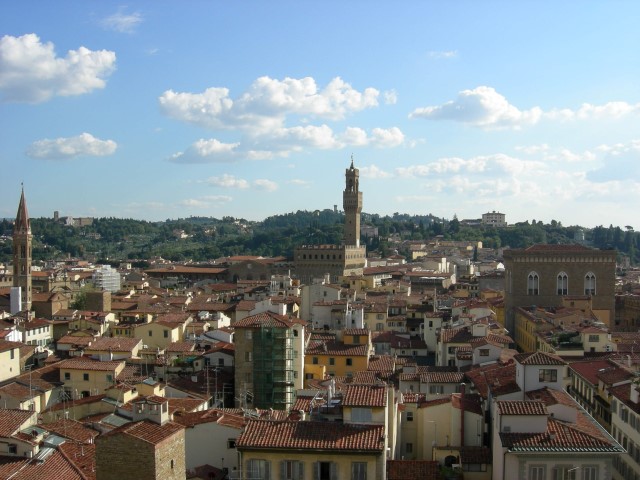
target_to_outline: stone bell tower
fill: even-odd
[[[363,205],[362,192],[359,191],[359,170],[354,167],[352,155],[350,167],[345,171],[345,189],[343,193],[343,206],[345,213],[344,238],[344,245],[359,246],[360,242],[360,226],[362,206]]]
[[[31,275],[32,253],[32,236],[29,217],[23,187],[15,222],[13,233],[13,287],[21,287],[21,302],[23,311],[30,311],[32,303],[32,279]]]

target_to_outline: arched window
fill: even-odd
[[[584,284],[585,295],[595,295],[596,293],[596,277],[594,273],[590,272],[589,272],[585,275]]]
[[[531,272],[528,274],[527,285],[527,295],[539,295],[539,275],[535,272]]]
[[[567,295],[568,293],[568,275],[564,272],[560,272],[557,276],[557,294],[560,295]]]

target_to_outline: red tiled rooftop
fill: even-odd
[[[501,415],[515,415],[519,416],[524,415],[541,415],[548,416],[548,411],[544,403],[540,401],[530,401],[508,400],[497,401],[497,406],[498,410]]]
[[[514,452],[562,452],[575,453],[598,452],[619,452],[624,451],[614,442],[610,441],[595,431],[585,431],[575,425],[566,423],[550,418],[547,424],[547,431],[539,433],[500,433],[500,438],[503,446]]]
[[[58,365],[60,369],[86,370],[95,371],[114,371],[126,363],[123,361],[103,361],[93,360],[86,357],[76,357],[60,362]]]
[[[383,425],[366,425],[344,424],[333,422],[323,422],[307,421],[301,422],[249,420],[244,432],[237,439],[236,446],[239,450],[248,449],[268,449],[277,450],[282,449],[311,450],[366,452],[382,453],[384,449],[384,441],[385,431]]]
[[[104,437],[118,434],[122,434],[136,438],[151,444],[157,444],[172,436],[185,427],[174,422],[166,422],[163,426],[150,421],[142,420],[144,421],[135,422],[126,424],[98,437],[98,441]]]
[[[527,353],[523,353],[515,355],[514,358],[517,362],[523,365],[547,365],[551,366],[556,365],[566,365],[566,362],[559,357],[559,356],[544,352],[537,351],[539,352]]]
[[[26,422],[35,414],[31,411],[12,409],[0,409],[0,437],[10,437]]]
[[[344,395],[342,404],[345,406],[356,407],[383,407],[387,405],[387,391],[385,386],[359,385],[349,385],[343,389]]]

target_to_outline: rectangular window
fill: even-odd
[[[346,361],[346,366],[352,366],[352,358],[347,358]]]
[[[407,413],[407,421],[413,421],[413,412],[409,411]]]
[[[592,335],[589,335],[588,340],[588,341],[592,343],[596,343],[599,342],[600,336],[596,334]]]
[[[371,408],[353,407],[352,410],[351,420],[355,423],[364,423],[372,421],[372,412]]]
[[[361,343],[360,336],[358,335],[354,335],[353,338],[353,343],[355,344],[359,344]]]
[[[546,480],[545,477],[545,466],[542,466],[539,465],[535,466],[530,466],[529,468],[529,472],[528,479],[531,480]]]
[[[17,454],[17,444],[8,444],[8,453],[11,454]]]
[[[168,330],[164,330],[163,333],[164,338],[168,338],[169,336],[169,332]]]
[[[245,339],[252,339],[252,330],[247,329],[246,331],[245,329]]]
[[[598,480],[598,467],[596,466],[586,466],[582,467],[582,480]]]
[[[15,357],[15,351],[16,350],[12,349],[10,351],[10,359],[12,359],[12,361]]]
[[[304,463],[300,461],[286,460],[281,462],[281,479],[286,480],[304,480]]]
[[[83,380],[85,381],[89,381],[89,373],[83,373]]]
[[[64,372],[64,379],[66,380],[70,380],[71,378],[70,372]]]
[[[555,369],[540,369],[539,372],[539,382],[557,382],[557,370]]]
[[[252,459],[247,462],[247,478],[257,478],[265,480],[270,480],[271,476],[270,473],[270,462],[266,460],[258,459]]]
[[[489,349],[480,349],[479,351],[479,355],[482,356],[489,356]]]
[[[245,361],[250,362],[252,361],[252,352],[245,352]]]
[[[232,449],[236,448],[236,439],[228,439],[227,442],[227,447],[228,449]]]
[[[429,388],[429,393],[432,394],[443,394],[444,392],[444,386],[442,385],[430,385]]]
[[[563,466],[561,467],[557,467],[553,469],[553,480],[577,480],[579,468],[567,466]]]
[[[312,364],[317,365],[319,363],[318,358],[319,357],[312,357]]]
[[[338,471],[337,464],[333,462],[316,462],[314,466],[314,480],[338,480]]]
[[[411,443],[406,443],[406,449],[405,447],[406,453],[413,453],[413,444]]]
[[[148,336],[151,337],[152,337],[153,332],[150,330],[149,329]]]
[[[367,480],[367,462],[352,462],[352,471],[351,480]]]
[[[335,358],[329,358],[329,365],[335,365]]]
[[[113,382],[113,378],[112,374],[106,374],[106,381],[110,383]]]

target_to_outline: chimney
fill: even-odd
[[[460,446],[464,448],[464,437],[465,431],[464,433],[465,417],[465,390],[466,386],[464,382],[460,384],[460,393],[461,391],[460,400],[461,419],[460,432],[461,436],[460,441]]]

